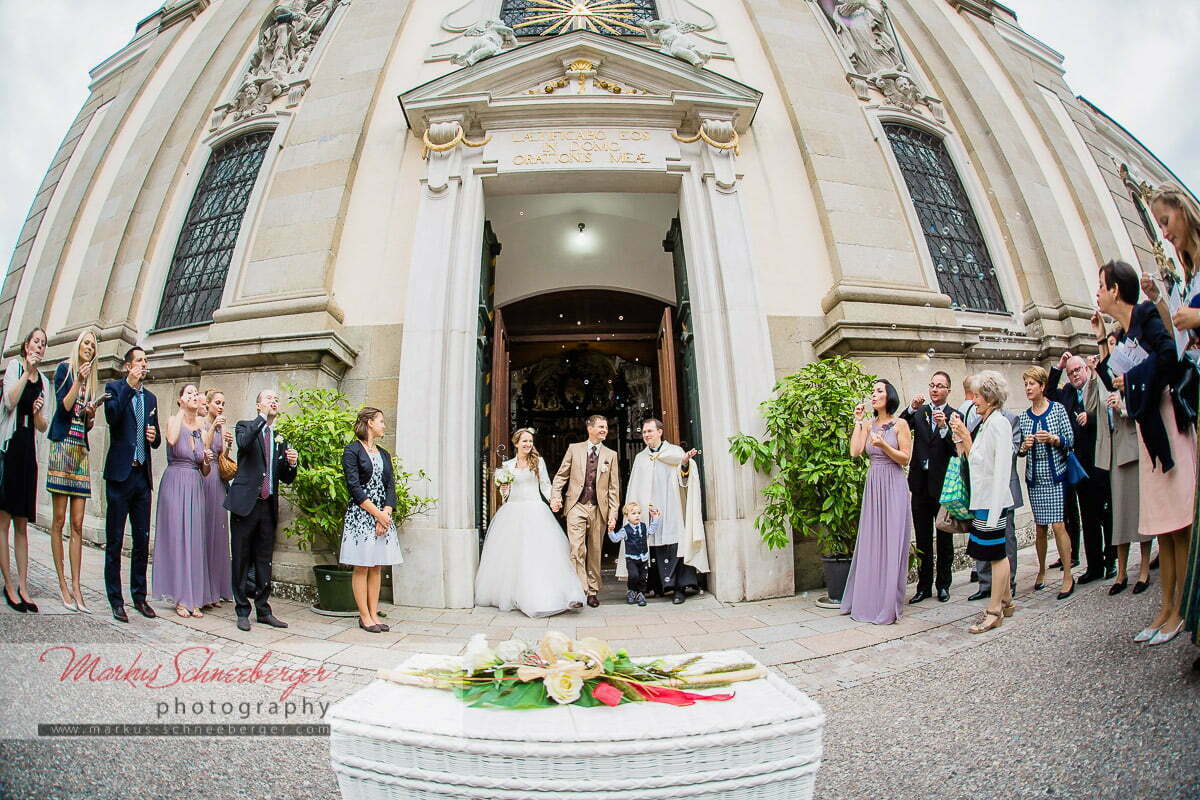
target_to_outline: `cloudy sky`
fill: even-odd
[[[1196,114],[1194,77],[1200,73],[1200,2],[1154,3],[1131,0],[1004,0],[1017,13],[1024,28],[1067,56],[1067,79],[1072,88],[1118,120],[1169,165],[1195,191],[1200,191],[1200,114]],[[62,137],[87,94],[87,71],[130,40],[135,23],[162,5],[159,0],[0,0],[0,118],[6,122],[0,130],[0,151],[6,188],[0,196],[0,251],[5,266],[38,186]]]

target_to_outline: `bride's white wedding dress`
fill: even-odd
[[[544,461],[539,458],[538,475],[527,469],[516,469],[516,458],[502,464],[514,475],[507,500],[493,518],[484,541],[475,587],[475,602],[481,606],[493,606],[505,611],[516,609],[531,617],[549,616],[567,610],[574,604],[583,604],[585,596],[571,562],[568,541],[556,518],[542,498],[549,498],[551,486]]]

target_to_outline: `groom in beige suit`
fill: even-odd
[[[592,414],[586,421],[588,440],[570,445],[554,478],[551,499],[551,509],[556,512],[563,508],[563,490],[566,486],[566,525],[573,565],[590,607],[599,606],[597,594],[601,585],[601,552],[605,530],[614,531],[616,527],[620,489],[616,452],[603,444],[608,432],[606,417]]]

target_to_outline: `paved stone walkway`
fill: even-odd
[[[212,642],[231,658],[255,659],[268,650],[284,663],[322,663],[353,687],[367,682],[377,669],[392,667],[414,652],[459,655],[471,635],[483,631],[493,642],[512,637],[535,639],[551,628],[575,637],[596,636],[639,656],[726,649],[743,649],[811,693],[853,685],[876,676],[911,668],[1016,631],[1045,614],[1066,609],[1096,591],[1107,590],[1107,581],[1079,588],[1069,600],[1056,601],[1056,572],[1045,590],[1032,592],[1036,561],[1032,549],[1021,550],[1017,600],[1020,611],[998,631],[978,637],[965,632],[985,604],[965,600],[978,586],[967,581],[967,571],[956,574],[949,603],[927,600],[916,606],[906,606],[901,621],[884,627],[855,621],[835,610],[816,607],[817,591],[783,599],[725,604],[707,593],[675,606],[667,599],[651,600],[647,608],[625,605],[623,588],[610,579],[600,606],[540,619],[484,607],[456,610],[383,605],[391,632],[371,634],[357,628],[357,617],[326,617],[292,600],[271,600],[275,614],[290,624],[286,630],[255,624],[249,632],[238,631],[231,602],[199,619],[178,617],[168,603],[154,602],[160,618],[147,621],[127,606],[131,621],[127,626],[111,620],[103,589],[103,551],[85,546],[82,574],[87,602],[99,620],[147,643],[176,644],[201,640]],[[44,614],[72,614],[59,601],[47,532],[30,531],[30,559],[34,598]],[[917,646],[909,639],[929,630]],[[128,559],[121,574],[128,580]]]

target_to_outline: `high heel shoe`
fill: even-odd
[[[1045,579],[1044,572],[1040,572],[1038,577],[1033,586],[1033,591],[1039,591],[1045,588],[1044,577]]]
[[[1143,643],[1148,641],[1158,634],[1160,628],[1144,628],[1132,638],[1135,643]]]
[[[1165,644],[1171,641],[1179,634],[1183,627],[1184,621],[1181,619],[1179,623],[1173,631],[1168,632],[1164,629],[1160,629],[1158,633],[1146,643],[1149,646],[1155,646]]]
[[[1128,587],[1128,582],[1127,579],[1119,582],[1115,582],[1109,589],[1109,595],[1112,596],[1122,592]]]
[[[27,613],[38,613],[39,609],[37,605],[31,601],[26,599],[20,595],[18,590],[18,598]]]
[[[24,604],[18,597],[18,601],[14,601],[9,593],[7,585],[4,586],[4,593],[6,602],[11,609],[20,613],[26,613],[26,609]]]
[[[997,615],[989,611],[985,613],[981,622],[969,628],[969,633],[974,634],[979,634],[999,627],[1002,625],[1004,617],[1001,615]],[[994,623],[987,623],[989,617],[994,618]]]
[[[1073,593],[1076,587],[1076,582],[1073,577],[1070,589],[1064,592],[1059,592],[1057,596],[1057,600],[1062,600],[1070,597]]]
[[[1144,581],[1140,581],[1136,582],[1132,590],[1132,594],[1139,594],[1147,590],[1150,585],[1150,581],[1148,579]]]

